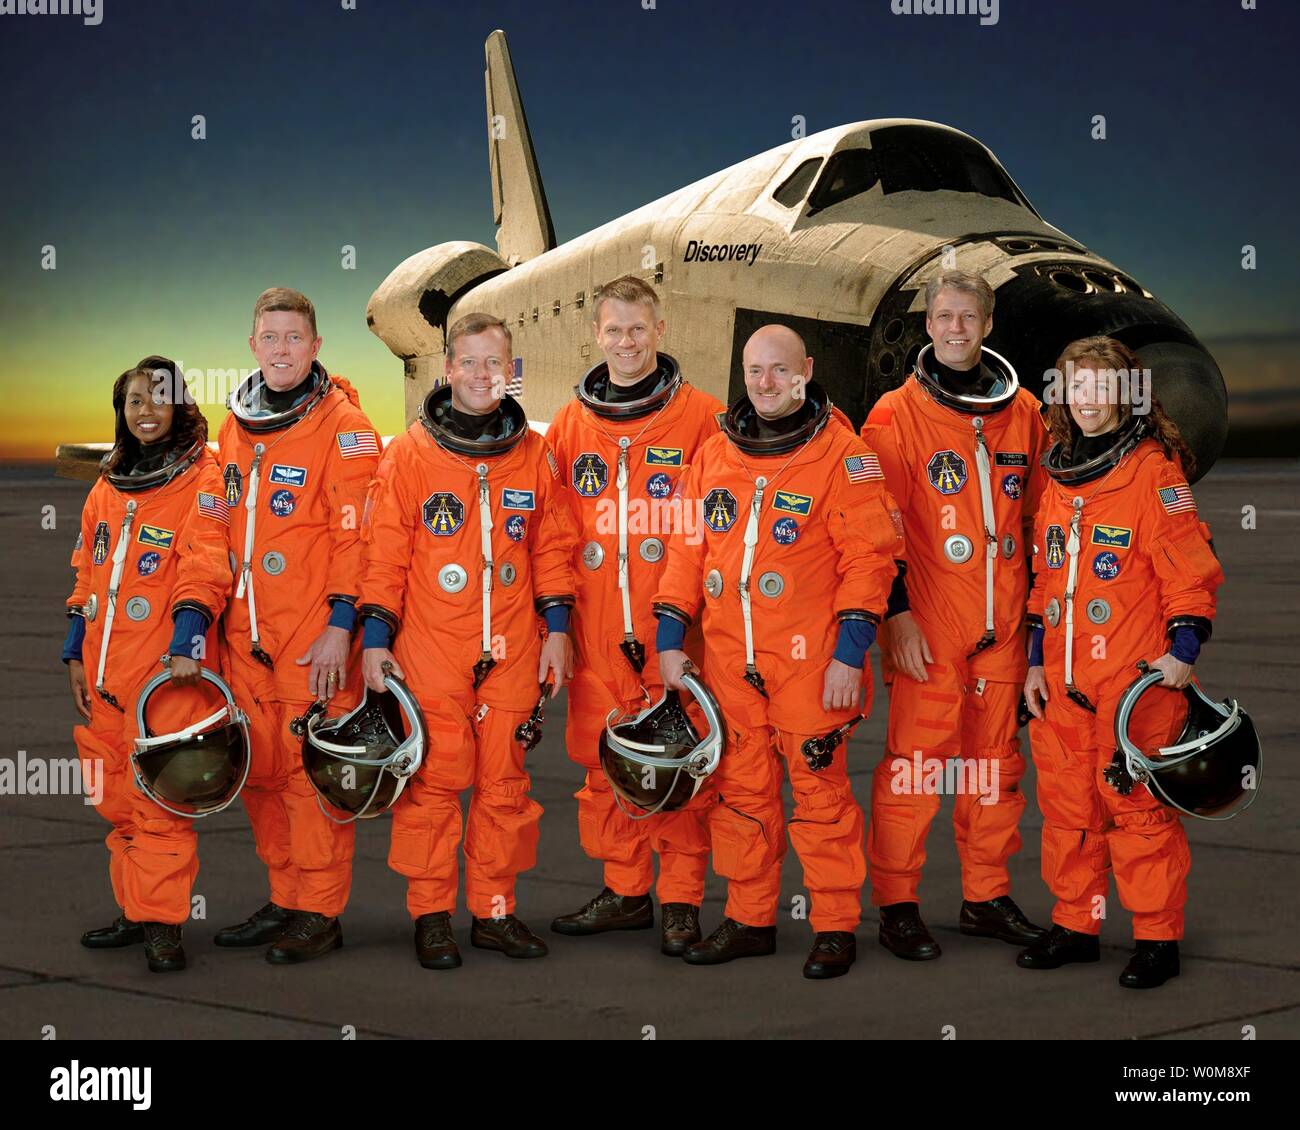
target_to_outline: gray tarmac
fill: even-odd
[[[696,969],[657,953],[657,930],[574,940],[548,934],[549,919],[576,908],[600,888],[600,870],[578,846],[574,796],[580,773],[564,756],[562,710],[555,708],[531,762],[534,796],[545,806],[538,866],[519,885],[519,914],[551,942],[551,955],[541,961],[512,961],[468,946],[469,920],[463,909],[454,919],[466,963],[458,972],[425,972],[414,961],[402,880],[386,868],[388,822],[381,818],[361,826],[343,950],[302,967],[271,967],[259,951],[221,951],[211,944],[215,929],[246,916],[266,900],[265,880],[242,809],[202,821],[197,892],[206,901],[206,916],[185,928],[189,970],[175,975],[149,974],[140,948],[94,953],[77,944],[82,930],[107,923],[115,913],[107,877],[104,821],[78,797],[0,795],[0,1038],[39,1039],[52,1026],[58,1039],[340,1039],[352,1029],[358,1038],[692,1038],[1049,1039],[1241,1039],[1248,1025],[1260,1040],[1300,1037],[1297,859],[1300,855],[1297,654],[1300,464],[1227,461],[1195,488],[1227,573],[1216,630],[1197,669],[1210,694],[1237,696],[1255,720],[1266,748],[1262,794],[1248,814],[1224,824],[1190,821],[1193,863],[1182,976],[1156,991],[1137,994],[1115,984],[1129,951],[1130,921],[1112,896],[1100,964],[1041,973],[1018,970],[1013,946],[958,935],[959,877],[947,800],[931,832],[921,908],[945,952],[940,961],[915,964],[898,961],[877,944],[868,896],[857,964],[847,978],[816,984],[799,976],[812,931],[789,913],[803,886],[795,853],[787,854],[776,956]],[[87,484],[56,479],[46,470],[10,468],[0,472],[0,528],[6,565],[0,584],[5,615],[0,662],[0,699],[12,724],[4,757],[72,757],[75,716],[59,654],[71,574],[67,565]],[[1039,876],[1039,816],[1032,798],[1022,825],[1024,846],[1013,861],[1014,895],[1031,917],[1046,922],[1052,901]],[[848,747],[855,794],[864,801],[884,741],[884,694]],[[723,885],[711,875],[704,910],[706,932],[722,916]],[[43,507],[54,507],[57,528],[42,529]],[[1255,529],[1242,529],[1244,506],[1255,507]]]

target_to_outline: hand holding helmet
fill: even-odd
[[[600,761],[620,808],[634,820],[682,808],[697,794],[705,779],[716,770],[725,748],[725,724],[718,702],[697,675],[687,670],[680,676],[682,689],[691,696],[704,717],[707,729],[702,738],[687,714],[678,691],[666,688],[660,699],[634,715],[622,715],[616,710],[609,715],[600,742]]]

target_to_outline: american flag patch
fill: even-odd
[[[850,483],[859,483],[884,478],[877,457],[871,453],[844,459],[844,464]]]
[[[197,505],[199,513],[204,516],[220,521],[224,524],[229,525],[230,512],[228,504],[223,497],[209,493],[199,492],[197,496]]]
[[[336,437],[341,457],[345,459],[367,456],[377,456],[379,452],[377,440],[374,432],[368,431],[338,433]]]
[[[546,459],[553,478],[558,478],[559,474],[557,462],[552,451],[548,448],[546,451]]]
[[[1171,487],[1159,488],[1157,492],[1160,500],[1167,513],[1173,514],[1190,511],[1195,513],[1196,505],[1189,487],[1186,483],[1181,483]]]

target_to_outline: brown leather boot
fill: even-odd
[[[688,947],[683,955],[683,960],[689,964],[708,965],[724,963],[738,958],[769,955],[775,952],[776,926],[752,927],[725,917],[721,923],[709,937]]]
[[[279,940],[266,952],[266,959],[273,964],[291,964],[300,963],[316,958],[341,947],[343,943],[339,919],[327,917],[316,912],[294,911]]]
[[[576,912],[555,918],[550,927],[553,932],[569,936],[586,936],[613,930],[650,929],[654,921],[652,901],[648,895],[621,896],[606,887]]]
[[[444,911],[421,915],[415,921],[415,946],[418,960],[423,968],[438,970],[457,968],[463,964],[452,929],[450,912]]]

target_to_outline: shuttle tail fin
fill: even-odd
[[[497,241],[499,254],[512,267],[557,246],[554,231],[504,32],[496,29],[485,42],[485,78],[494,220],[498,226]]]

